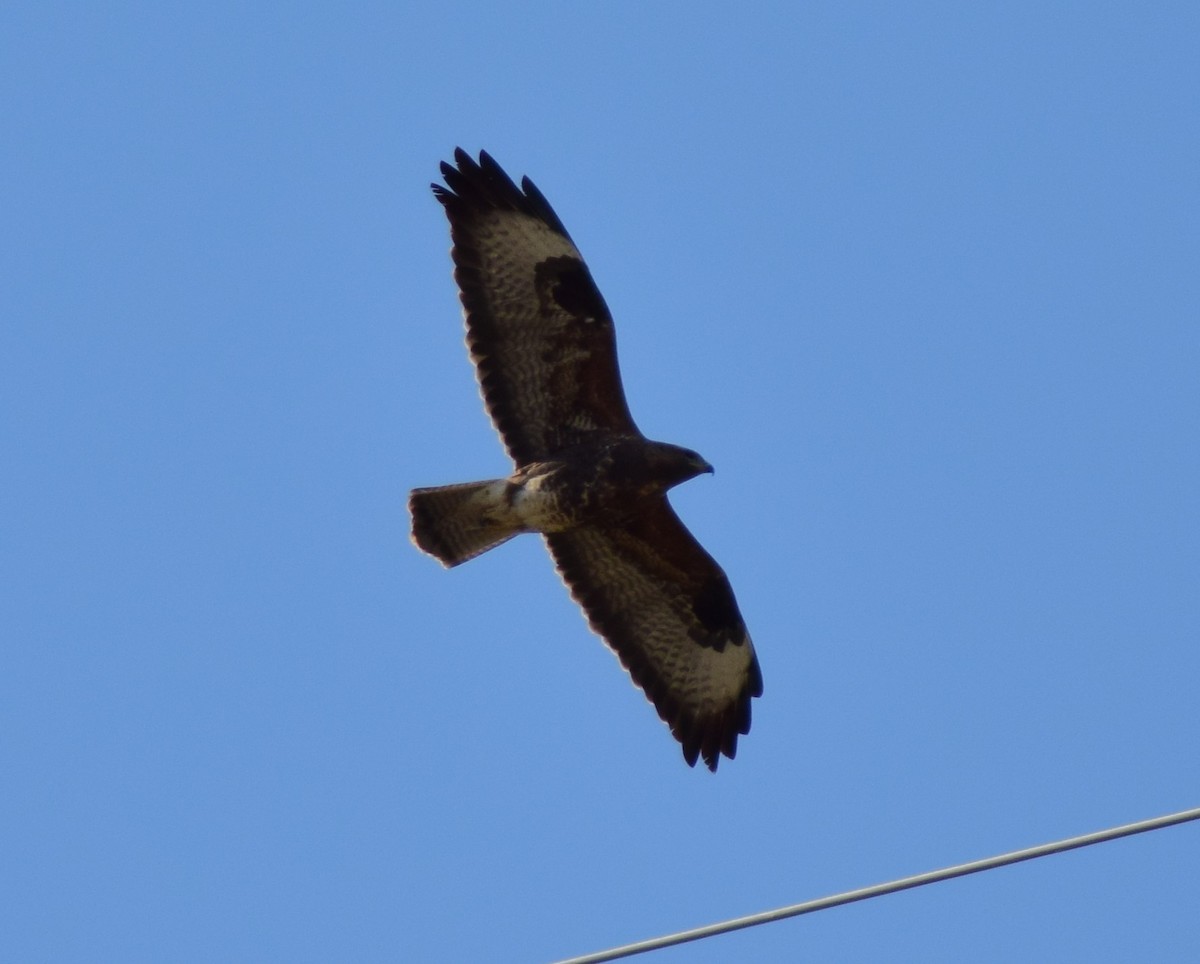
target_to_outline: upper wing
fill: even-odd
[[[549,203],[527,177],[520,190],[485,151],[478,164],[460,148],[455,151],[456,167],[443,163],[440,167],[447,186],[432,185],[450,220],[455,274],[465,312],[468,344],[487,409],[512,458],[519,465],[547,457],[597,429],[638,435],[626,403],[618,369],[612,317],[583,260]]]
[[[733,759],[738,735],[750,732],[751,698],[762,695],[762,678],[755,653],[725,573],[688,531],[663,497],[651,510],[621,527],[586,526],[544,537],[572,596],[583,608],[593,629],[606,640],[680,742],[688,765],[694,765],[699,754],[714,772],[721,752]]]

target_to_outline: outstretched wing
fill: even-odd
[[[486,407],[511,457],[519,465],[543,459],[600,429],[621,434],[639,434],[628,410],[619,374],[612,317],[582,258],[550,204],[527,177],[520,190],[485,151],[477,163],[460,148],[454,153],[457,167],[444,163],[440,167],[447,186],[432,185],[450,220],[456,278],[465,312],[468,345]]]
[[[604,638],[682,745],[684,757],[693,766],[699,755],[714,772],[721,754],[734,758],[738,735],[750,732],[751,698],[762,695],[762,679],[756,655],[725,573],[688,531],[664,497],[648,511],[621,527],[586,526],[544,537],[573,598],[582,606],[593,629]]]

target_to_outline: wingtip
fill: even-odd
[[[435,196],[451,212],[463,216],[474,210],[500,209],[520,211],[542,221],[553,230],[569,240],[570,236],[550,204],[527,176],[523,177],[518,185],[488,151],[480,149],[477,160],[463,148],[455,147],[453,154],[454,164],[447,161],[440,162],[440,171],[445,182],[445,186],[433,185]]]

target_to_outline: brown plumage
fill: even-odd
[[[488,411],[516,467],[511,478],[414,490],[410,497],[414,543],[449,566],[457,565],[523,532],[541,532],[573,597],[672,730],[690,766],[700,757],[715,772],[720,755],[735,756],[738,736],[750,731],[750,698],[762,695],[762,681],[756,655],[725,574],[676,516],[665,495],[669,488],[712,469],[695,451],[645,439],[632,420],[620,381],[612,317],[582,258],[553,209],[527,177],[519,189],[487,153],[477,162],[460,149],[455,152],[456,166],[441,164],[445,185],[432,186],[450,221],[455,272],[467,325],[467,342]]]

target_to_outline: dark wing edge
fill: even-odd
[[[654,509],[625,526],[606,528],[591,526],[545,536],[547,545],[574,600],[581,606],[592,629],[605,640],[681,745],[684,759],[692,767],[699,757],[715,773],[721,753],[732,760],[736,755],[738,737],[751,731],[751,699],[763,695],[763,681],[757,657],[725,573],[679,520],[664,497]]]
[[[479,211],[494,210],[517,211],[538,219],[573,244],[559,217],[541,192],[528,177],[522,178],[521,190],[487,151],[480,151],[478,163],[462,147],[456,147],[454,153],[456,167],[443,161],[439,167],[446,185],[432,183],[431,188],[437,199],[451,214],[466,222]]]
[[[487,410],[514,462],[521,467],[580,441],[592,430],[640,436],[626,402],[620,375],[612,315],[566,229],[546,198],[527,177],[519,188],[487,152],[481,152],[478,163],[459,147],[454,155],[457,167],[443,161],[441,171],[446,185],[431,185],[450,222],[455,276],[465,314],[468,346]]]

